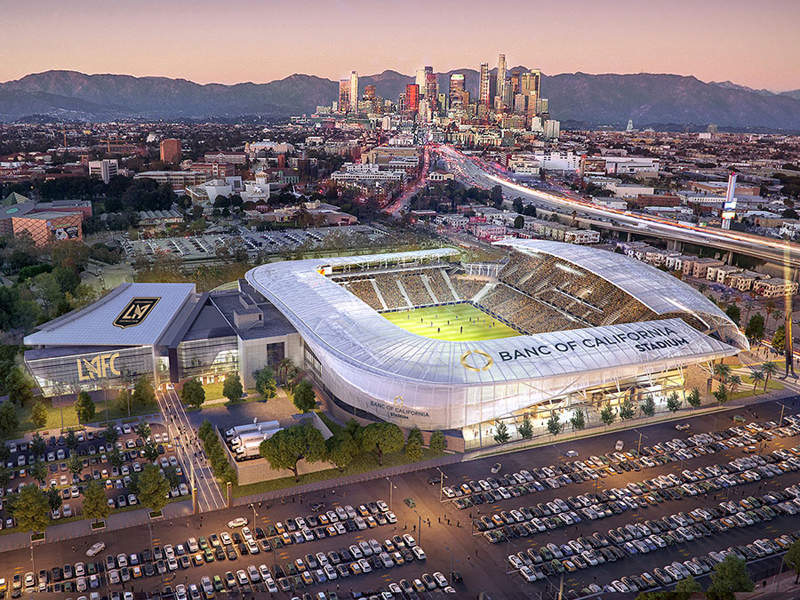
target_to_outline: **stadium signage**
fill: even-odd
[[[551,344],[541,344],[524,348],[497,352],[501,361],[507,361],[528,358],[535,358],[554,354],[575,352],[578,348],[597,349],[622,345],[632,345],[639,352],[655,351],[661,349],[686,345],[690,342],[678,332],[668,327],[651,327],[646,329],[584,337]]]
[[[407,419],[411,416],[418,417],[430,417],[430,413],[427,411],[404,407],[396,404],[393,406],[388,406],[384,403],[374,400],[370,400],[369,405],[375,409],[385,411],[388,417]]]
[[[78,377],[78,381],[88,381],[102,379],[110,375],[120,376],[120,372],[116,367],[115,362],[119,357],[119,351],[112,353],[104,353],[98,354],[89,359],[81,358],[76,358]]]
[[[160,299],[159,297],[151,298],[132,298],[130,301],[113,322],[114,327],[126,328],[138,325],[146,318]]]

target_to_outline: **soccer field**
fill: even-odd
[[[427,307],[391,312],[381,313],[383,317],[406,330],[419,335],[440,340],[455,341],[464,341],[483,340],[517,336],[518,332],[468,303],[454,305]]]

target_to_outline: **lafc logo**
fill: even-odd
[[[161,298],[133,298],[113,322],[114,325],[121,328],[125,328],[138,325],[146,318],[160,299]]]
[[[484,371],[490,368],[494,361],[488,353],[478,350],[470,350],[463,354],[460,359],[461,364],[467,369],[474,371]]]
[[[79,381],[85,381],[101,379],[105,378],[109,375],[119,376],[120,372],[116,367],[115,363],[119,356],[119,352],[113,353],[105,353],[96,355],[90,359],[82,358],[76,358],[78,377]]]

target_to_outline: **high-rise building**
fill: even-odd
[[[181,158],[181,143],[179,139],[168,138],[161,141],[160,146],[160,160],[165,163],[176,164],[180,162]]]
[[[338,106],[339,112],[344,113],[348,112],[350,105],[350,80],[347,78],[340,80],[339,85],[339,93]]]
[[[505,98],[506,78],[506,59],[505,54],[500,53],[498,58],[497,79],[497,99],[498,97],[500,102],[496,101],[496,105],[501,109]]]
[[[438,90],[436,74],[435,74],[430,66],[425,66],[425,84],[424,97],[431,101],[431,108],[435,110],[436,109]]]
[[[99,178],[106,184],[108,184],[111,178],[117,175],[119,166],[117,159],[102,159],[104,160],[93,161],[89,161],[88,165],[89,169],[89,176]]]
[[[426,69],[423,67],[416,70],[415,84],[418,85],[420,92],[424,93],[425,87],[426,78],[425,77]]]
[[[374,100],[376,96],[376,86],[373,84],[367,84],[364,89],[364,100]]]
[[[463,94],[465,87],[464,75],[459,73],[453,73],[450,78],[449,93],[449,103],[451,108],[461,108],[463,105]]]
[[[405,100],[405,110],[412,113],[417,113],[419,109],[419,86],[415,83],[406,85]]]
[[[358,113],[358,101],[359,97],[358,92],[358,75],[356,71],[351,71],[350,78],[350,88],[349,92],[350,106],[350,111],[354,113]]]
[[[490,85],[489,68],[488,63],[481,63],[480,68],[479,91],[479,103],[489,107],[491,102],[490,97]]]

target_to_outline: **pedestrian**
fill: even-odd
[[[438,521],[441,525],[441,516],[438,517]]]

